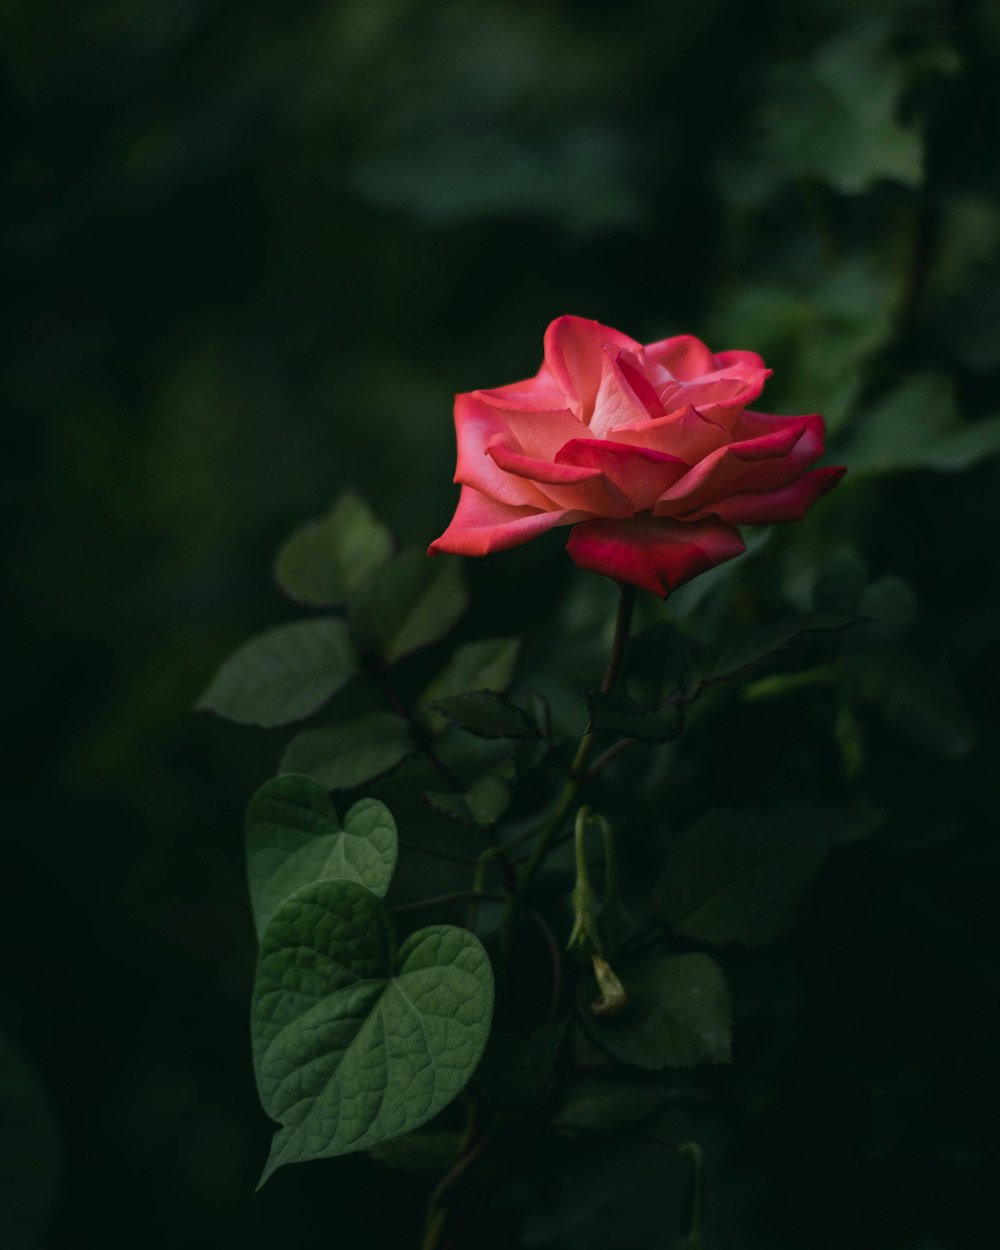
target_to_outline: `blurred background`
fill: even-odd
[[[636,1],[612,7],[583,0],[361,0],[6,3],[2,10],[4,372],[6,424],[6,820],[0,871],[0,1100],[9,1164],[0,1168],[0,1242],[15,1249],[216,1246],[222,1234],[250,1247],[300,1235],[375,1249],[413,1245],[426,1186],[364,1157],[285,1170],[253,1196],[271,1130],[254,1094],[246,1031],[254,945],[243,875],[240,819],[247,796],[275,768],[276,740],[189,711],[217,664],[240,640],[290,616],[270,575],[280,540],[353,484],[406,541],[424,544],[440,532],[454,507],[452,393],[533,374],[547,322],[564,311],[600,319],[644,341],[689,331],[722,348],[756,348],[774,369],[765,408],[826,413],[833,463],[849,464],[848,480],[800,530],[732,567],[719,604],[749,620],[823,602],[851,608],[873,583],[897,634],[890,658],[852,676],[831,704],[825,691],[731,708],[718,747],[754,778],[785,724],[812,726],[820,767],[878,814],[830,864],[803,925],[780,949],[808,988],[777,1006],[789,1024],[761,1086],[746,1086],[716,1226],[719,1247],[938,1250],[993,1245],[998,1040],[996,788],[1000,401],[1000,6],[983,0]],[[557,536],[469,569],[475,604],[468,637],[525,627],[518,592],[531,585],[531,616],[557,621],[578,580]],[[566,1185],[567,1220],[535,1220],[518,1245],[588,1247],[597,1228]],[[667,1248],[641,1221],[603,1246]],[[598,1153],[577,1172],[588,1193],[608,1159]],[[745,1056],[774,1032],[747,1023]],[[691,596],[682,611],[719,611]]]

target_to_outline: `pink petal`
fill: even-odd
[[[545,509],[550,506],[544,495],[529,482],[522,478],[513,478],[503,472],[485,452],[487,446],[492,439],[509,436],[508,414],[485,404],[473,394],[459,394],[455,402],[455,415],[457,450],[455,481],[484,493],[505,504]]]
[[[617,357],[617,363],[625,380],[631,388],[638,400],[646,410],[645,418],[653,418],[665,415],[668,410],[663,405],[652,382],[645,373],[645,363],[643,359],[625,350],[621,350]]]
[[[679,457],[693,465],[717,449],[728,444],[732,438],[727,428],[694,408],[686,407],[672,412],[663,417],[614,429],[614,441]]]
[[[589,520],[573,526],[566,549],[578,567],[649,590],[662,597],[697,575],[742,553],[746,548],[737,530],[723,522],[712,520],[685,523],[642,516],[626,520]]]
[[[772,371],[766,367],[762,357],[755,352],[744,350],[731,350],[715,354],[714,358],[716,366],[719,370],[727,371],[734,368],[740,368],[750,371],[761,370],[769,377]]]
[[[428,555],[451,553],[469,556],[481,556],[522,544],[556,526],[571,524],[586,515],[568,510],[541,511],[527,507],[515,507],[501,503],[468,486],[463,486],[454,517],[445,532],[429,546]]]
[[[572,316],[563,316],[553,321],[547,328],[544,340],[545,364],[565,396],[570,408],[582,421],[589,422],[600,383],[603,359],[602,347],[625,348],[638,353],[642,351],[641,345],[620,332],[594,321]]]
[[[684,381],[701,377],[714,371],[716,367],[714,358],[707,346],[694,336],[680,335],[645,346],[645,355],[649,361],[666,369],[674,378]]]
[[[635,510],[626,496],[609,481],[598,468],[576,466],[531,458],[512,450],[501,436],[491,441],[486,450],[497,466],[507,474],[529,480],[550,501],[549,506],[578,509],[600,516],[630,516]]]
[[[484,400],[480,392],[458,394],[455,401],[455,419],[457,442],[457,460],[455,480],[515,506],[525,505],[548,509],[551,501],[524,478],[509,478],[485,452],[491,440],[502,438],[524,454],[550,462],[567,440],[587,433],[587,429],[565,409],[553,411],[501,409]]]
[[[633,512],[648,510],[662,493],[690,468],[689,464],[675,456],[644,448],[604,439],[575,439],[566,443],[556,455],[556,463],[598,470],[631,502]]]
[[[597,438],[607,437],[611,432],[622,426],[648,421],[652,416],[662,415],[664,410],[652,386],[646,379],[636,358],[624,352],[619,353],[606,347],[602,349],[602,366],[600,380],[589,425],[590,433]],[[648,408],[644,398],[653,406]]]
[[[738,410],[757,398],[763,389],[767,374],[763,372],[753,379],[715,375],[695,381],[686,383],[669,380],[658,386],[658,395],[665,410],[671,411],[685,405],[697,407],[702,413],[711,418],[715,416],[714,409],[720,408]],[[732,415],[724,422],[727,426],[732,424]]]
[[[714,515],[727,523],[757,525],[802,520],[808,509],[820,497],[832,489],[840,482],[846,471],[845,467],[825,467],[807,472],[791,483],[774,491],[762,493],[744,492],[731,495],[685,516],[685,520],[697,520]]]
[[[496,408],[530,411],[561,409],[565,407],[565,397],[544,363],[535,377],[492,389],[480,389],[473,393]]]
[[[738,424],[744,434],[752,429],[767,431],[730,444],[711,453],[673,486],[665,492],[653,509],[656,516],[687,515],[713,506],[715,502],[738,492],[769,492],[784,486],[799,476],[823,452],[823,421],[818,415],[785,418],[762,414],[743,413]]]

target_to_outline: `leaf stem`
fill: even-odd
[[[552,814],[542,827],[538,840],[514,891],[510,894],[501,934],[500,968],[502,985],[507,978],[518,906],[544,863],[565,820],[575,803],[586,776],[587,765],[596,740],[596,733],[589,722],[582,737],[560,797]],[[619,676],[628,640],[635,598],[635,587],[619,583],[619,600],[611,649],[601,686],[602,693],[610,694]]]
[[[438,848],[424,846],[406,839],[399,838],[399,844],[401,848],[422,855],[471,867],[476,867],[479,861],[474,858]]]
[[[442,1200],[480,1156],[495,1134],[489,1130],[475,1141],[478,1119],[478,1108],[474,1102],[470,1104],[463,1144],[455,1163],[451,1169],[436,1186],[429,1199],[424,1235],[420,1250],[435,1250],[439,1245],[447,1223],[449,1212]]]
[[[544,828],[518,884],[518,893],[523,893],[530,886],[551,849],[552,841],[559,831],[563,821],[575,802],[586,776],[586,768],[596,740],[596,731],[588,724],[571,766],[568,778],[557,806]],[[622,583],[611,650],[600,690],[607,695],[613,690],[620,672],[628,639],[635,597],[635,588]]]
[[[389,909],[392,914],[398,914],[447,905],[451,903],[473,900],[478,902],[482,901],[505,902],[505,896],[478,890],[462,890],[434,896],[408,903],[394,905]]]
[[[587,774],[587,779],[591,780],[599,774],[609,764],[617,757],[636,744],[637,738],[623,738],[611,746],[598,757],[590,767]]]
[[[679,1152],[689,1158],[691,1165],[691,1182],[689,1204],[689,1227],[685,1241],[693,1246],[700,1246],[702,1241],[703,1226],[704,1176],[702,1149],[694,1141],[688,1141],[679,1146]]]
[[[544,862],[587,777],[587,766],[596,738],[596,732],[588,721],[556,807],[538,831],[538,840],[519,879],[508,848],[494,833],[495,845],[482,859],[481,868],[488,857],[496,856],[502,863],[507,890],[506,907],[502,931],[498,982],[503,985],[508,978],[513,935],[519,908],[523,907],[539,929],[552,955],[553,979],[549,1011],[550,1021],[556,1014],[561,993],[561,956],[553,933],[544,919],[524,902],[526,893]],[[430,1196],[421,1250],[439,1250],[448,1221],[448,1210],[442,1200],[484,1151],[496,1129],[478,1136],[476,1106],[474,1101],[470,1106],[465,1137],[454,1166],[442,1179]],[[601,686],[602,693],[610,693],[619,676],[628,640],[635,597],[635,587],[619,583],[619,599],[611,650]],[[462,891],[392,908],[395,913],[461,900],[502,901],[500,896],[476,890]],[[419,742],[423,736],[423,728],[407,715]],[[477,873],[477,885],[481,877],[481,869]]]

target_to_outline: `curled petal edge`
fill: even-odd
[[[568,554],[578,567],[648,590],[661,597],[700,574],[743,553],[746,549],[738,529],[718,519],[685,522],[649,517],[637,517],[625,521],[600,519],[584,521],[573,526],[567,544]]]

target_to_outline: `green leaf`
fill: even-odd
[[[451,696],[437,701],[429,707],[467,731],[478,736],[489,738],[524,738],[541,736],[539,728],[524,710],[503,694],[489,690],[479,690]]]
[[[849,255],[835,264],[804,266],[796,250],[796,271],[769,285],[755,279],[720,300],[709,327],[714,341],[751,341],[767,361],[780,361],[780,394],[782,411],[798,412],[823,411],[829,432],[840,428],[852,410],[865,383],[872,360],[894,333],[897,286],[886,274],[873,268],[870,259]],[[854,473],[852,459],[842,461],[850,466],[849,481]]]
[[[521,641],[515,638],[499,638],[470,643],[458,648],[446,666],[430,683],[418,701],[422,705],[470,690],[485,689],[500,692],[506,691],[513,679]],[[446,719],[428,711],[423,714],[432,732],[440,732],[448,723]]]
[[[284,725],[312,714],[359,671],[358,659],[344,622],[334,617],[293,622],[277,627],[247,642],[225,661],[195,707],[199,710],[209,710],[239,723],[269,727]]]
[[[330,790],[345,790],[360,786],[390,772],[416,751],[408,726],[402,718],[392,713],[373,712],[337,726],[303,731],[294,737],[282,757],[279,772],[303,774]]]
[[[684,699],[689,702],[696,698],[706,686],[735,677],[766,662],[786,649],[801,636],[807,633],[840,631],[858,623],[859,618],[829,613],[806,615],[770,623],[747,631],[706,650],[693,658],[684,671],[681,688]]]
[[[630,640],[626,656],[624,687],[631,698],[643,708],[657,707],[664,697],[676,689],[680,675],[689,659],[694,644],[692,638],[671,625],[658,624],[644,630]]]
[[[758,945],[774,940],[793,920],[799,906],[825,860],[829,841],[826,823],[818,820],[811,828],[802,818],[794,824],[761,814],[720,808],[709,812],[677,837],[668,850],[654,894],[654,907],[671,928],[689,938],[710,943]]]
[[[389,663],[444,636],[468,606],[461,560],[446,556],[429,559],[421,549],[410,549],[403,552],[381,570],[363,589],[353,608],[352,618],[357,637],[362,645]]]
[[[959,417],[952,382],[940,374],[921,374],[907,379],[853,425],[846,445],[840,452],[850,469],[847,481],[855,481],[864,476],[922,469],[956,473],[1000,452],[1000,416],[965,423]]]
[[[287,774],[266,781],[251,799],[245,819],[249,884],[258,937],[262,934],[272,913],[285,899],[303,886],[323,879],[356,881],[380,898],[386,895],[396,863],[398,848],[396,823],[389,809],[376,799],[363,798],[349,809],[342,825],[325,789],[306,776]]]
[[[671,1099],[671,1091],[650,1088],[647,1078],[639,1078],[643,1084],[623,1084],[621,1080],[605,1074],[584,1076],[575,1080],[565,1093],[562,1104],[552,1121],[554,1127],[575,1132],[591,1132],[604,1135],[607,1131],[633,1126],[651,1118]],[[619,1070],[609,1069],[615,1075],[626,1075]],[[630,1083],[635,1079],[631,1074],[627,1074]]]
[[[524,1036],[506,1032],[496,1032],[491,1038],[476,1074],[476,1085],[503,1115],[516,1115],[530,1112],[542,1104],[553,1082],[557,1061],[566,1033],[568,1021],[563,1020],[539,1028]]]
[[[615,970],[629,998],[625,1006],[616,1016],[595,1016],[589,1007],[598,989],[589,969],[577,981],[577,1004],[586,1032],[599,1047],[618,1060],[646,1070],[728,1062],[731,1056],[731,1031],[729,993],[720,968],[710,957],[699,953],[675,955],[647,951],[615,962]]]
[[[811,60],[789,67],[775,76],[773,90],[761,114],[761,147],[785,177],[817,178],[846,194],[859,193],[883,178],[911,187],[918,185],[922,175],[922,141],[918,132],[896,120],[906,81],[905,67],[888,52],[889,34],[888,24],[878,19],[854,24],[822,46]]]
[[[279,585],[295,601],[318,606],[342,605],[348,603],[374,572],[388,560],[393,547],[389,530],[378,521],[366,503],[353,492],[344,492],[325,517],[310,522],[295,532],[282,548],[277,559],[276,574]]]
[[[497,769],[491,769],[470,786],[464,793],[448,792],[425,792],[424,796],[433,809],[466,825],[487,828],[494,826],[508,808],[512,795],[509,776],[500,775]],[[510,771],[503,765],[509,765],[510,761],[502,761],[500,772]]]
[[[656,743],[673,741],[683,729],[683,713],[678,706],[666,704],[656,711],[646,709],[624,695],[591,691],[588,697],[591,713],[591,722],[594,730],[607,730],[625,737]]]
[[[488,1039],[493,1005],[493,973],[481,941],[464,929],[438,924],[413,933],[394,955],[395,937],[385,909],[370,891],[352,881],[319,881],[298,891],[275,911],[262,941],[252,1008],[253,1055],[259,1093],[266,1112],[283,1126],[275,1136],[261,1183],[280,1165],[355,1152],[413,1131],[447,1106],[471,1078]]]

